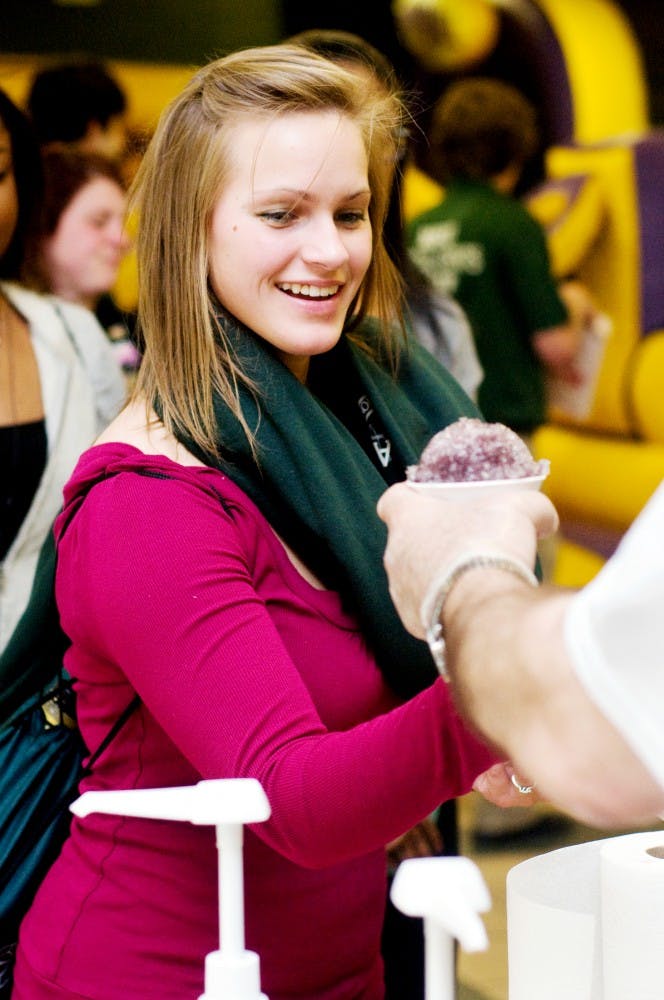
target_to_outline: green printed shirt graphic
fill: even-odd
[[[436,289],[445,295],[456,296],[460,274],[481,275],[484,269],[484,248],[480,242],[461,242],[459,238],[460,224],[454,221],[442,221],[424,225],[416,231],[415,241],[411,249],[411,256],[416,264],[429,278]]]

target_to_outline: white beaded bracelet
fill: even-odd
[[[465,572],[474,568],[487,567],[502,570],[513,574],[531,586],[537,587],[539,582],[534,573],[523,563],[511,557],[497,553],[470,553],[457,559],[445,573],[443,577],[435,578],[426,594],[421,607],[421,620],[426,632],[426,639],[439,674],[447,681],[451,680],[446,668],[444,631],[442,620],[444,605],[454,585]]]

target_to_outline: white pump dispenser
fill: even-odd
[[[490,895],[479,869],[470,859],[463,857],[410,858],[399,865],[392,884],[391,898],[397,908],[407,915],[424,917],[425,953],[425,1000],[455,1000],[454,938],[458,939],[462,948],[469,952],[486,950],[488,943],[485,927],[479,913],[490,910]]]
[[[205,961],[205,992],[198,1000],[267,1000],[266,994],[261,993],[259,955],[245,949],[244,930],[244,900],[242,852],[243,824],[266,821],[270,815],[269,802],[259,782],[254,779],[219,779],[202,781],[192,786],[164,788],[85,792],[69,807],[76,816],[82,817],[94,812],[166,820],[187,821],[195,825],[215,825],[218,856],[220,949],[207,955]]]

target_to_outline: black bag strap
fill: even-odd
[[[100,744],[88,759],[87,764],[82,768],[81,777],[89,776],[94,765],[119,734],[129,719],[139,706],[141,702],[141,696],[136,694],[122,712]],[[71,518],[65,524],[61,533],[60,538],[71,524]],[[158,473],[155,478],[171,478],[164,474]],[[85,496],[87,496],[91,488],[97,483],[92,483]],[[103,478],[105,479],[111,478],[115,473]],[[155,474],[145,473],[150,476]],[[100,482],[105,480],[97,480]]]
[[[118,735],[131,716],[141,703],[141,699],[140,695],[136,694],[120,715],[95,752],[90,756],[86,765],[82,770],[82,777],[89,775],[94,765],[100,757]]]

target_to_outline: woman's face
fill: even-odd
[[[129,247],[129,240],[124,226],[125,194],[121,187],[109,178],[97,175],[79,189],[61,214],[55,232],[42,243],[44,262],[52,291],[66,299],[93,307],[101,294],[108,291],[116,281],[119,266]]]
[[[10,135],[0,119],[0,258],[4,255],[10,244],[15,231],[18,218],[18,199],[13,168],[11,141]]]
[[[233,130],[230,176],[213,210],[210,238],[210,281],[218,299],[233,316],[277,349],[277,355],[304,382],[310,357],[330,350],[339,339],[350,304],[358,292],[371,258],[372,238],[368,209],[370,199],[366,153],[359,129],[350,119],[331,112],[319,113],[290,113],[267,123],[261,119],[245,121]]]

